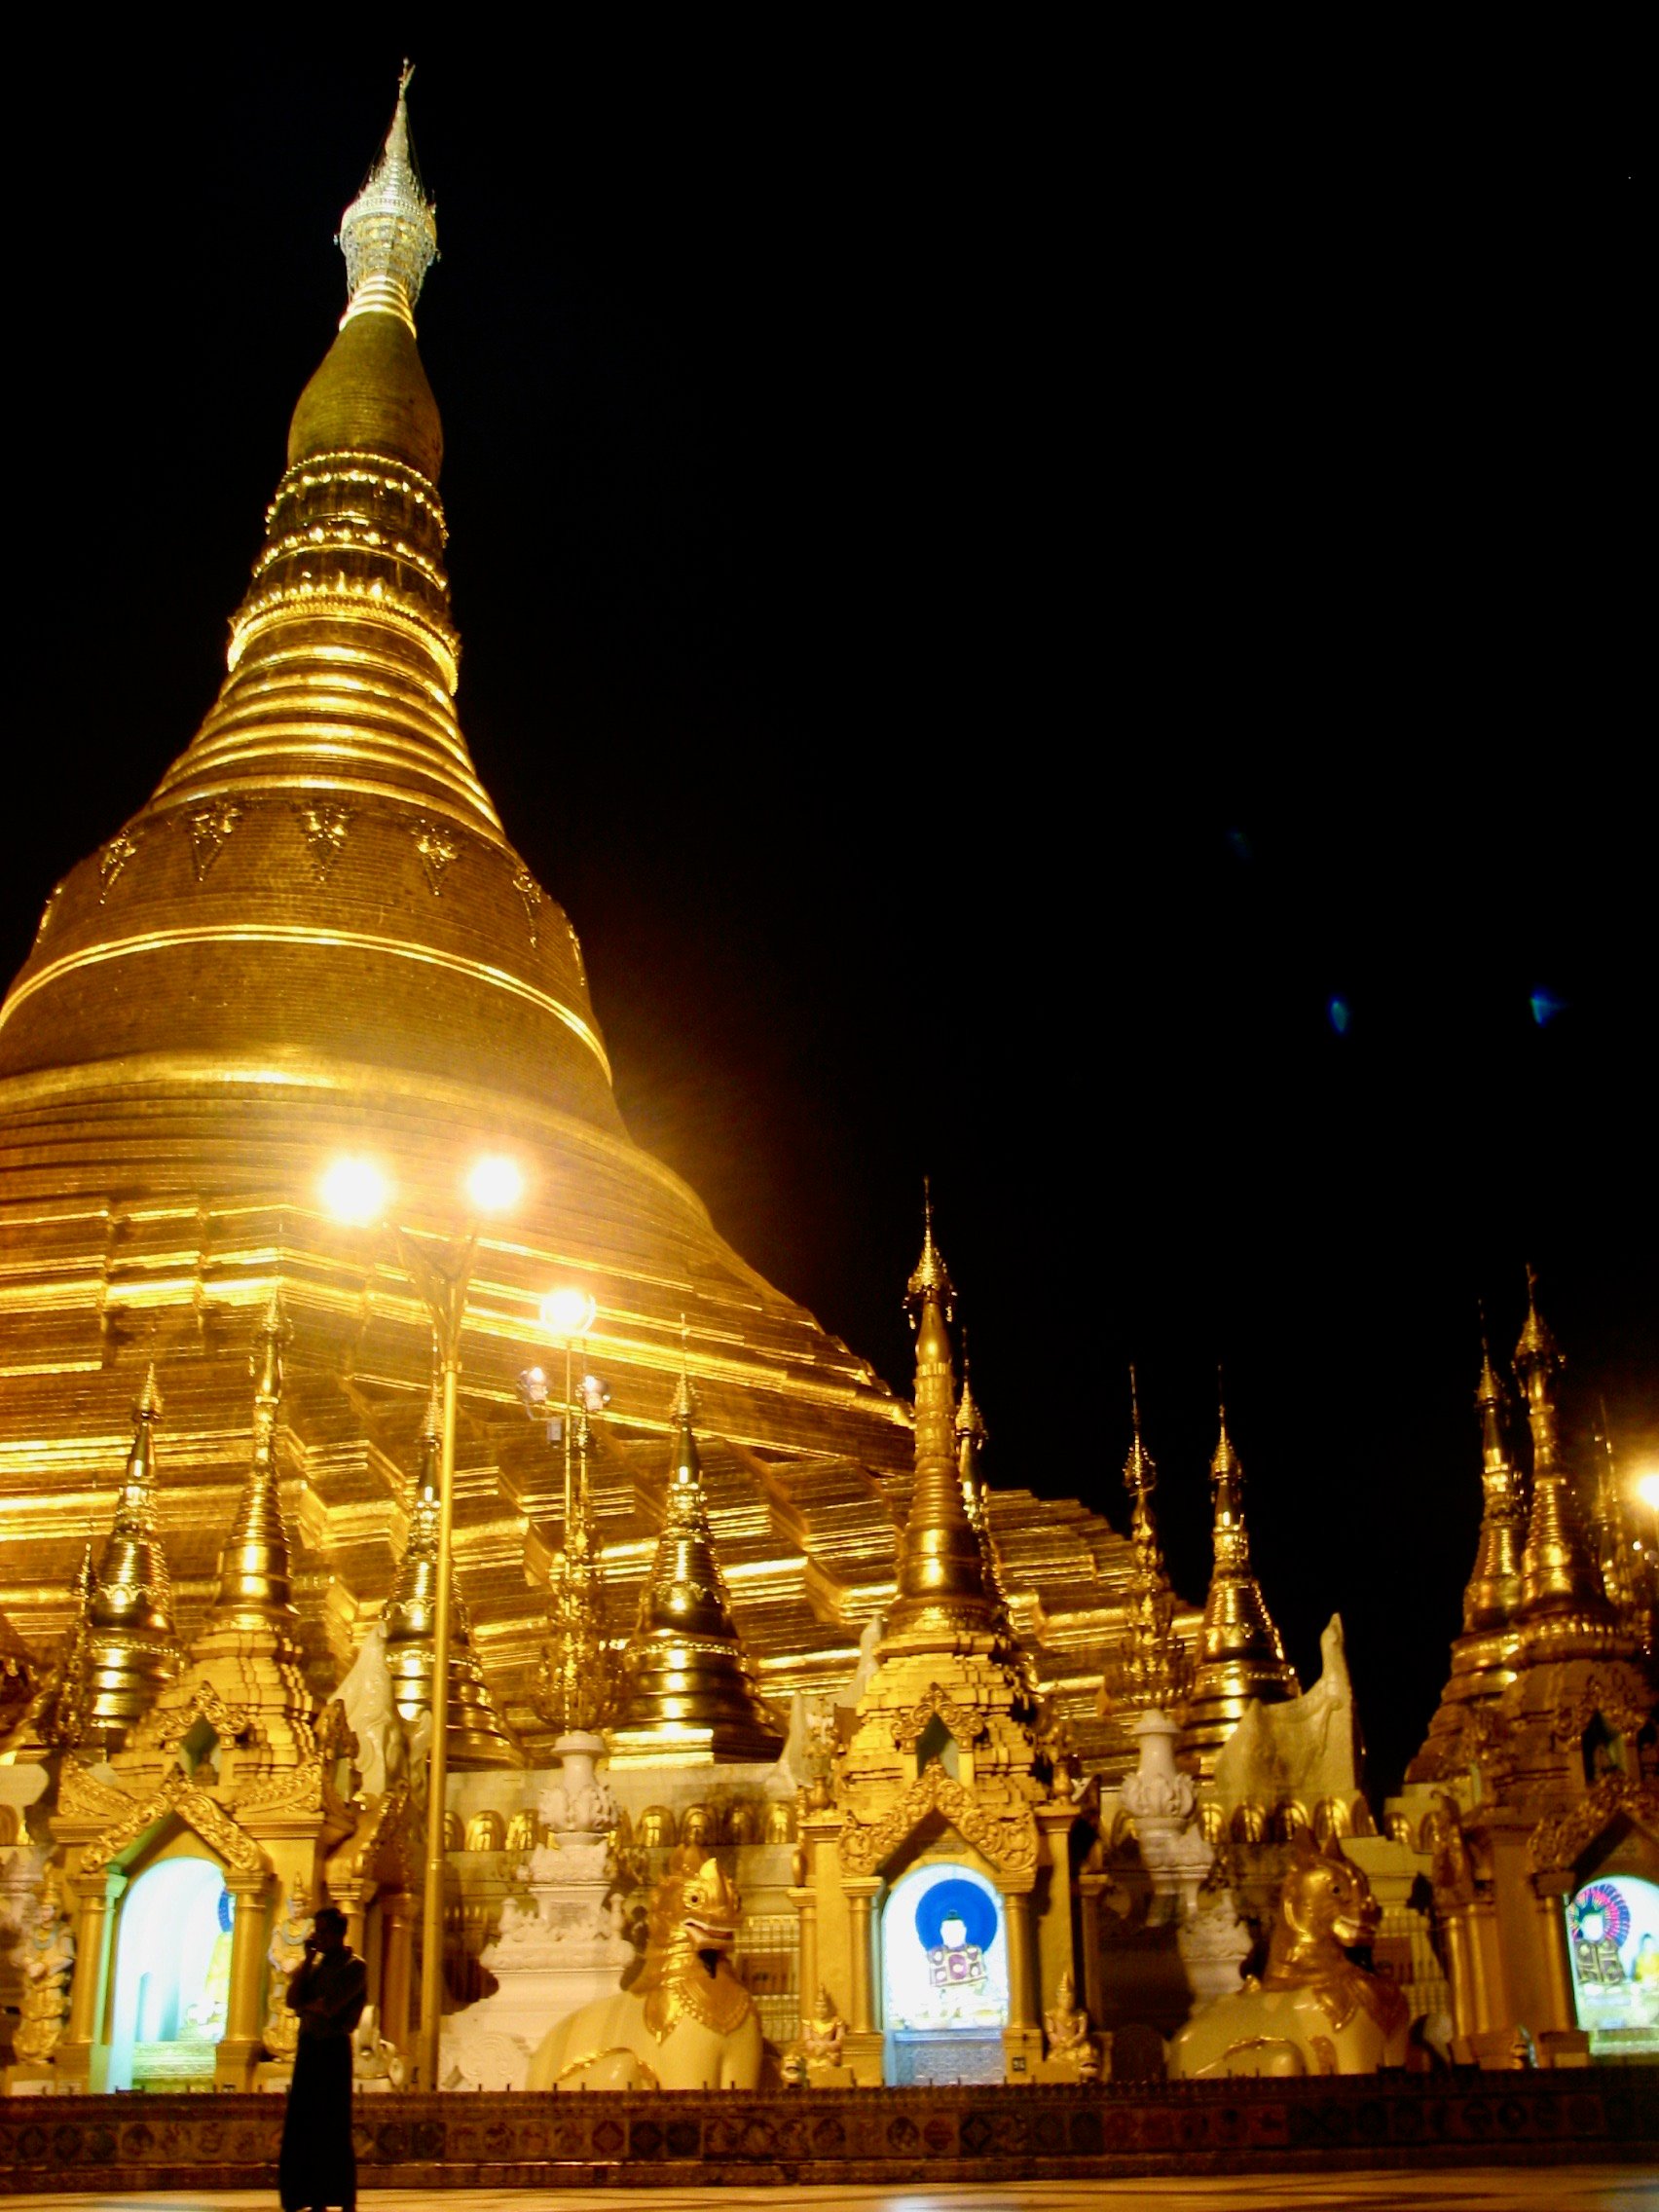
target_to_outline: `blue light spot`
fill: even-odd
[[[1347,1031],[1351,1016],[1349,1004],[1343,996],[1332,996],[1326,1011],[1333,1030],[1340,1036]]]
[[[1248,838],[1240,829],[1231,829],[1226,833],[1226,841],[1235,858],[1243,863],[1248,863],[1254,858]]]
[[[1565,1004],[1548,991],[1541,988],[1530,993],[1530,1003],[1533,1021],[1540,1027],[1546,1026],[1555,1016],[1565,1010]]]

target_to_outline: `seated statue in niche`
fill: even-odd
[[[677,1839],[674,1818],[671,1809],[661,1806],[650,1806],[640,1815],[636,1840],[639,1847],[645,1849],[672,1847]]]
[[[801,2021],[798,2038],[800,2049],[809,2067],[816,2066],[839,2067],[844,2063],[843,2052],[846,2029],[828,1988],[821,1984],[812,2016]]]
[[[1242,1988],[1201,2006],[1170,2045],[1170,2074],[1191,2079],[1226,2075],[1364,2074],[1408,2063],[1409,2006],[1396,1985],[1352,1964],[1346,1952],[1373,1940],[1382,1916],[1363,1871],[1345,1857],[1335,1837],[1321,1851],[1306,1829],[1299,1829],[1272,1928],[1266,1968],[1259,1981],[1250,1975]]]
[[[1090,2030],[1087,2011],[1075,2005],[1075,1977],[1069,1966],[1061,1974],[1056,1990],[1054,2007],[1044,2013],[1049,2060],[1074,2075],[1080,2083],[1096,2081],[1101,2075],[1101,2055]]]

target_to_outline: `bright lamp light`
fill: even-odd
[[[1659,1513],[1659,1468],[1642,1471],[1636,1479],[1636,1493],[1650,1510]]]
[[[549,1293],[540,1303],[540,1319],[552,1336],[566,1341],[586,1335],[593,1323],[598,1309],[592,1296],[572,1287],[561,1287]]]
[[[466,1189],[469,1199],[477,1212],[489,1214],[506,1212],[517,1204],[523,1193],[524,1179],[517,1162],[505,1155],[486,1155],[477,1160],[467,1175]]]
[[[390,1196],[390,1182],[374,1161],[360,1158],[342,1158],[332,1162],[321,1179],[320,1194],[326,1210],[337,1220],[360,1226],[376,1223],[385,1217]]]

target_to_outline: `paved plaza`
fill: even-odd
[[[798,2212],[1102,2212],[1102,2208],[1147,2206],[1154,2212],[1659,2212],[1659,2180],[1647,2168],[1584,2165],[1335,2174],[1327,2176],[1168,2177],[1007,2184],[687,2188],[457,2191],[458,2212],[617,2212],[632,2201],[647,2212],[757,2212],[787,2205]],[[276,2192],[169,2190],[129,2194],[39,2194],[6,2200],[36,2212],[276,2212]],[[358,2201],[364,2212],[430,2212],[431,2192],[397,2189],[365,2192]]]

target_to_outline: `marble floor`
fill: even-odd
[[[453,2192],[459,2212],[617,2212],[631,2201],[646,2212],[765,2212],[788,2205],[799,2212],[1101,2212],[1101,2208],[1146,2206],[1153,2212],[1659,2212],[1659,2180],[1645,2168],[1584,2165],[1447,2170],[1436,2172],[1140,2179],[939,2186],[850,2185],[769,2188]],[[124,2195],[48,2194],[0,2199],[36,2212],[275,2212],[275,2192],[210,2193],[173,2190]],[[431,2194],[402,2189],[363,2193],[359,2212],[430,2212]]]

